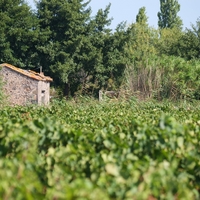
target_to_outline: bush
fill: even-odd
[[[198,76],[200,69],[200,62],[195,60],[187,61],[181,58],[170,56],[159,56],[151,54],[146,59],[145,57],[138,60],[135,59],[134,63],[126,68],[125,72],[125,76],[123,88],[129,91],[133,95],[137,95],[141,99],[154,98],[158,100],[168,99],[175,100],[186,100],[199,99],[200,83]]]
[[[5,108],[0,111],[0,194],[3,199],[65,199],[70,200],[97,199],[122,199],[126,200],[133,199],[189,199],[194,200],[199,199],[200,183],[199,142],[200,136],[199,105],[187,104],[173,104],[169,102],[162,103],[152,102],[141,103],[133,101],[126,103],[122,102],[118,103],[89,103],[71,104],[65,101],[53,103],[48,107],[23,107]]]

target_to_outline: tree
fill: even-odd
[[[110,5],[109,5],[104,9],[106,10],[100,9],[99,9],[96,15],[90,21],[87,26],[87,32],[85,44],[81,49],[80,56],[81,54],[81,62],[83,65],[82,70],[84,71],[85,75],[81,88],[85,87],[85,86],[90,90],[98,89],[101,86],[106,84],[107,74],[107,73],[110,69],[110,67],[105,63],[106,61],[106,55],[108,58],[108,50],[109,40],[111,36],[111,29],[108,28],[111,22],[111,19],[108,19],[109,9],[110,9]],[[87,87],[85,84],[87,81]]]
[[[114,34],[109,27],[111,21],[108,17],[109,11],[111,5],[108,5],[104,10],[102,9],[99,10],[93,20],[90,21],[91,35],[89,36],[90,46],[89,51],[89,55],[93,55],[91,60],[85,65],[84,71],[90,76],[91,80],[91,84],[95,86],[98,91],[101,88],[110,89],[112,90],[118,88],[120,85],[124,70],[127,62],[128,62],[127,49],[127,45],[129,38],[128,30],[126,30],[126,23],[120,23],[116,28]]]
[[[152,97],[155,91],[159,89],[160,80],[159,78],[160,72],[159,68],[155,66],[157,58],[156,53],[157,55],[157,50],[155,46],[158,40],[158,31],[153,28],[149,27],[146,21],[140,19],[148,19],[145,16],[145,10],[141,8],[136,18],[136,22],[130,26],[130,30],[131,36],[129,44],[130,45],[129,49],[132,57],[132,64],[128,65],[125,71],[125,75],[124,82],[125,89],[129,91],[131,95],[138,95],[139,98],[146,98]],[[142,14],[143,12],[143,17],[138,17]]]
[[[144,7],[140,8],[138,13],[136,17],[136,21],[137,23],[147,25],[148,21],[148,18],[146,14],[146,9],[147,8]]]
[[[161,29],[160,31],[160,35],[158,41],[155,46],[159,55],[163,55],[164,54],[170,56],[179,56],[180,52],[180,41],[183,35],[183,32],[179,29],[175,27],[170,29],[169,28]]]
[[[130,45],[130,51],[134,59],[140,60],[140,59],[148,57],[148,55],[153,53],[154,54],[156,50],[155,47],[155,42],[157,41],[158,35],[157,31],[153,28],[148,26],[148,18],[146,14],[146,10],[145,7],[141,7],[143,8],[140,8],[138,13],[136,16],[136,23],[131,24],[130,29],[130,34],[131,34],[129,43]]]
[[[72,0],[68,1],[64,0],[59,1],[49,0],[42,0],[37,4],[38,12],[38,17],[40,25],[41,36],[40,36],[42,43],[38,46],[38,50],[40,55],[40,65],[42,65],[45,71],[50,72],[54,79],[56,83],[65,87],[66,95],[70,94],[69,93],[69,84],[74,85],[77,81],[77,77],[79,73],[82,66],[81,62],[79,62],[80,58],[80,52],[81,48],[85,45],[86,41],[87,29],[87,24],[91,12],[90,8],[86,8],[89,2],[83,3],[83,0]]]
[[[158,25],[161,29],[166,28],[175,28],[173,27],[180,28],[181,30],[182,25],[182,21],[178,15],[177,17],[177,14],[180,10],[180,3],[179,5],[178,0],[160,0],[160,12],[158,12],[158,19],[159,17]]]
[[[109,78],[113,78],[117,80],[116,76],[122,74],[123,68],[121,64],[125,67],[124,51],[126,43],[126,33],[119,28],[117,29],[117,33],[114,35],[109,27],[111,21],[108,17],[110,6],[109,4],[105,9],[106,10],[100,9],[92,19],[91,15],[91,10],[88,6],[89,3],[82,0],[63,0],[59,1],[51,0],[41,0],[38,4],[38,17],[40,25],[41,39],[42,43],[38,47],[38,51],[40,55],[40,65],[42,65],[45,71],[50,72],[56,84],[64,88],[65,88],[65,94],[67,97],[71,91],[71,96],[76,92],[85,90],[92,92],[102,87],[106,87]]]
[[[9,62],[20,67],[27,67],[33,66],[34,59],[36,59],[35,53],[35,45],[37,40],[37,36],[38,32],[36,31],[37,25],[37,20],[34,15],[29,6],[22,0],[10,0],[6,1],[0,0],[0,16],[1,20],[0,23],[1,28],[0,33],[0,40],[1,40],[0,44],[1,62]]]
[[[151,54],[156,54],[157,52],[156,47],[158,40],[158,31],[151,27],[150,27],[147,25],[144,26],[144,24],[135,23],[130,26],[130,30],[131,34],[129,44],[129,49],[132,55],[133,60],[140,60],[144,59],[145,60]]]
[[[179,55],[180,56],[188,60],[195,59],[200,59],[200,18],[198,19],[197,20],[196,25],[192,24],[192,28],[190,29],[185,29],[187,30],[183,33],[181,39],[180,37],[179,46],[180,50]]]

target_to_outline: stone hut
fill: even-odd
[[[46,76],[45,77],[43,73],[38,73],[34,72],[34,71],[21,69],[9,64],[5,63],[1,64],[0,65],[0,75],[2,76],[4,93],[5,93],[8,99],[8,102],[12,105],[26,105],[33,104],[46,105],[49,103],[50,97],[50,82],[54,81],[50,77]]]

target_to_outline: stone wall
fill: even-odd
[[[35,80],[17,72],[6,67],[2,67],[1,71],[0,69],[0,74],[2,74],[4,85],[3,87],[6,95],[7,95],[9,103],[12,105],[25,105],[34,103],[38,103],[38,82],[40,81]]]

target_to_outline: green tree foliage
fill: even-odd
[[[158,31],[153,28],[149,27],[147,23],[147,17],[144,8],[141,8],[136,18],[136,22],[130,26],[131,33],[130,43],[129,48],[132,60],[131,59],[131,64],[126,67],[123,87],[129,91],[130,95],[138,96],[140,98],[145,98],[150,97],[154,94],[152,92],[160,83],[156,76],[159,75],[156,68],[152,67],[153,60],[150,59],[155,56],[158,50],[154,47],[158,39]],[[153,76],[154,78],[154,86],[153,84]]]
[[[180,52],[180,41],[183,36],[183,32],[178,28],[174,27],[175,28],[165,28],[160,30],[159,34],[159,38],[156,43],[155,46],[159,55],[163,55],[163,54],[171,56],[179,56]]]
[[[1,26],[0,31],[0,53],[1,57],[0,60],[1,62],[8,61],[12,60],[12,50],[11,52],[9,41],[8,42],[6,33],[8,32],[8,23],[10,19],[8,15],[7,15],[5,10],[4,12],[4,7],[2,6],[4,6],[2,1],[0,1],[0,10],[1,8],[0,15],[0,28]]]
[[[0,24],[1,28],[0,33],[0,46],[1,62],[8,62],[16,65],[22,67],[28,66],[30,67],[36,58],[35,52],[35,48],[34,44],[36,44],[38,31],[36,31],[37,25],[37,20],[30,9],[30,8],[24,1],[20,0],[10,0],[6,1],[0,0],[0,17],[1,19]]]
[[[180,53],[180,48],[179,44],[181,39],[183,35],[182,31],[176,27],[170,29],[168,28],[156,30],[143,23],[143,24],[137,22],[131,25],[131,29],[130,52],[132,55],[132,63],[127,66],[125,73],[124,85],[126,90],[132,95],[137,96],[142,99],[150,98],[154,98],[161,99],[168,98],[176,100],[180,99],[191,98],[198,99],[199,89],[199,84],[198,75],[200,67],[200,63],[192,61],[187,63],[184,59],[176,56]]]
[[[148,18],[146,14],[146,9],[147,8],[144,7],[140,8],[138,13],[136,17],[136,22],[138,23],[147,25],[148,21]]]
[[[151,27],[149,27],[148,22],[148,16],[147,18],[145,7],[141,7],[143,8],[140,8],[138,13],[136,17],[136,23],[131,24],[130,29],[130,38],[129,43],[130,41],[130,49],[133,58],[139,60],[145,57],[147,58],[149,54],[156,53],[155,45],[157,41],[158,37],[158,33],[157,30]]]
[[[81,0],[68,1],[64,0],[60,1],[52,1],[41,0],[38,4],[38,16],[40,23],[40,27],[42,35],[42,44],[38,48],[40,55],[40,64],[45,67],[43,69],[49,71],[52,75],[57,84],[62,85],[66,88],[66,95],[68,95],[70,90],[73,93],[78,90],[83,91],[83,90],[94,91],[96,88],[105,87],[109,78],[117,79],[116,75],[122,75],[123,67],[125,64],[124,54],[127,37],[126,36],[125,29],[119,28],[117,29],[115,35],[108,27],[111,21],[108,17],[110,6],[109,4],[104,10],[100,9],[95,16],[91,19],[91,10],[88,6],[89,2],[84,2]]]
[[[88,34],[86,28],[86,22],[88,21],[90,13],[90,9],[85,9],[88,3],[82,3],[82,0],[76,1],[68,1],[64,0],[60,1],[49,0],[51,1],[42,0],[37,4],[38,10],[38,15],[40,26],[41,34],[42,32],[41,38],[42,44],[37,47],[40,53],[40,63],[46,71],[50,71],[55,81],[58,81],[58,84],[66,84],[70,82],[72,84],[76,81],[78,73],[81,67],[81,63],[77,61],[80,59],[80,52],[81,48],[85,45],[86,41],[86,34]]]
[[[20,67],[30,68],[34,67],[36,69],[42,66],[45,73],[53,77],[55,84],[66,89],[67,95],[71,89],[72,94],[76,91],[82,91],[93,92],[97,89],[102,87],[107,88],[119,85],[127,59],[125,46],[127,45],[128,35],[123,24],[119,25],[116,29],[114,33],[108,28],[111,22],[108,18],[110,8],[110,4],[104,10],[100,9],[94,17],[91,17],[91,9],[88,7],[89,3],[82,0],[76,1],[63,0],[59,1],[49,0],[51,1],[43,0],[37,2],[37,12],[33,13],[24,1],[16,0],[18,1],[9,0],[8,2],[0,1],[1,14],[0,46],[1,58],[1,62],[8,62]]]
[[[159,33],[159,39],[155,46],[159,55],[165,54],[166,55],[175,56],[179,56],[184,58],[187,60],[195,59],[199,59],[200,57],[200,53],[199,55],[200,49],[200,23],[199,18],[196,23],[196,25],[192,24],[191,30],[187,28],[185,31],[183,31],[176,27],[170,28],[165,28],[160,30]]]
[[[96,80],[92,82],[94,84],[95,82],[99,83],[97,85],[98,88],[104,87],[106,89],[115,89],[115,87],[120,85],[120,78],[122,77],[125,66],[128,61],[128,53],[126,48],[129,37],[128,30],[125,29],[126,24],[122,23],[118,25],[114,33],[112,33],[108,27],[111,21],[108,17],[110,5],[104,10],[100,9],[97,13],[94,20],[91,21],[92,30],[92,34],[91,39],[92,45],[97,51],[93,52],[96,61],[89,66],[91,67],[84,69]]]
[[[95,15],[91,16],[91,9],[89,6],[90,1],[78,0],[41,0],[37,1],[37,9],[35,14],[23,0],[0,0],[0,15],[1,19],[0,24],[0,61],[10,63],[19,67],[30,68],[42,66],[45,73],[51,76],[54,80],[54,84],[65,90],[66,95],[79,93],[84,94],[96,94],[99,89],[106,89],[113,90],[121,88],[124,72],[130,71],[134,71],[141,85],[137,89],[143,91],[148,91],[146,96],[154,96],[155,91],[161,91],[159,84],[163,87],[163,83],[159,77],[164,72],[171,74],[164,69],[165,64],[159,64],[166,61],[166,67],[170,65],[175,67],[180,65],[174,63],[185,63],[173,56],[179,56],[189,60],[194,59],[199,59],[200,33],[200,22],[199,21],[189,29],[183,32],[181,29],[181,21],[177,14],[180,9],[180,6],[177,0],[160,0],[161,10],[158,14],[160,31],[148,26],[148,20],[145,7],[140,8],[136,18],[136,22],[127,28],[126,23],[120,23],[114,31],[109,28],[112,19],[109,19],[110,4],[104,9],[99,9]],[[180,83],[179,87],[171,86],[174,88],[178,88],[182,91]],[[172,57],[174,62],[168,62]],[[178,69],[185,70],[185,68],[178,67]],[[183,97],[177,93],[175,96]],[[174,78],[173,80],[179,81],[179,79]]]
[[[182,57],[188,60],[195,59],[200,59],[200,18],[199,18],[196,23],[196,25],[192,24],[192,28],[190,29],[185,29],[187,30],[183,33],[179,43],[179,47],[178,48],[180,49],[179,54]]]
[[[158,12],[158,19],[159,17],[158,25],[161,29],[164,28],[174,28],[172,27],[180,28],[181,30],[182,25],[182,21],[178,15],[177,17],[177,14],[180,10],[180,3],[179,5],[178,0],[160,0],[160,12]]]
[[[108,28],[111,22],[111,19],[108,19],[109,9],[110,9],[110,5],[105,8],[105,10],[102,9],[98,10],[97,14],[95,15],[93,19],[91,19],[87,26],[87,34],[85,40],[85,42],[81,49],[80,54],[81,55],[80,60],[82,64],[82,68],[81,69],[83,73],[85,76],[82,80],[81,90],[94,89],[106,84],[106,80],[108,79],[110,68],[110,66],[106,66],[106,62],[109,62],[110,58],[108,57],[111,34],[111,29]],[[110,45],[114,47],[114,44]]]

